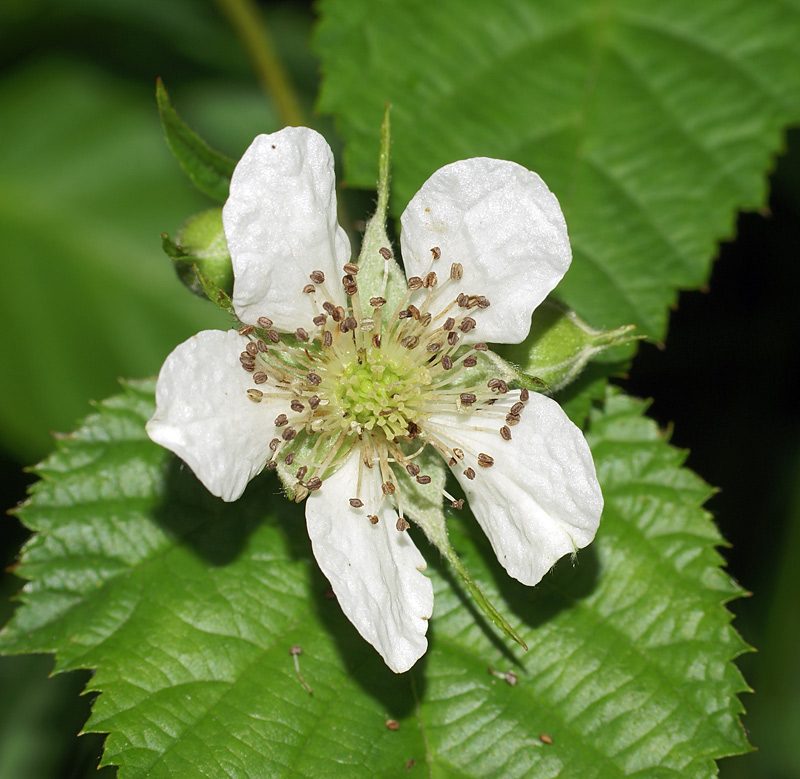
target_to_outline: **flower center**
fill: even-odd
[[[476,416],[468,424],[492,424],[506,442],[527,398],[527,390],[520,392],[520,403],[493,405],[509,391],[505,381],[486,372],[489,364],[476,368],[481,353],[488,351],[485,343],[463,344],[462,337],[476,328],[476,316],[490,304],[484,296],[443,290],[458,284],[463,274],[460,264],[452,263],[449,276],[440,284],[436,273],[408,279],[408,292],[394,312],[386,311],[384,297],[370,297],[366,315],[356,282],[357,266],[347,263],[342,282],[349,306],[335,306],[322,271],[313,271],[301,294],[310,296],[318,313],[311,319],[316,330],[297,329],[291,338],[274,330],[268,317],[259,317],[257,326],[245,325],[238,331],[249,339],[239,361],[257,385],[246,392],[254,403],[266,402],[286,409],[275,418],[275,436],[269,443],[268,468],[281,468],[285,483],[295,478],[294,497],[298,501],[321,486],[324,479],[358,446],[363,467],[380,471],[383,496],[391,496],[400,516],[397,529],[405,529],[396,471],[402,471],[424,486],[433,480],[422,472],[416,457],[429,445],[439,452],[451,468],[460,468],[468,479],[475,479],[476,469],[491,467],[494,461],[490,454],[462,449],[452,441],[452,423],[436,432],[427,421],[437,414],[473,412]],[[458,508],[462,504],[442,489],[443,494]],[[363,506],[357,494],[350,505]]]

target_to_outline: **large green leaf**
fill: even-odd
[[[717,530],[699,506],[712,490],[681,465],[684,455],[667,444],[637,401],[613,394],[591,420],[591,440],[608,506],[596,542],[572,563],[566,559],[534,590],[506,577],[466,510],[450,518],[452,541],[482,588],[510,619],[531,650],[527,653],[499,637],[477,614],[428,548],[436,600],[429,653],[408,675],[393,675],[341,614],[313,560],[300,508],[276,496],[277,482],[267,474],[253,482],[241,501],[227,505],[210,496],[182,464],[147,439],[142,425],[153,409],[152,384],[130,384],[125,393],[106,402],[37,469],[41,477],[20,516],[37,533],[27,546],[17,573],[28,579],[21,606],[0,638],[5,652],[56,652],[57,669],[94,668],[91,689],[101,692],[87,729],[108,733],[105,762],[120,765],[119,777],[397,776],[410,766],[434,776],[713,777],[713,759],[748,748],[737,720],[742,679],[730,661],[744,649],[722,604],[740,592],[719,567]],[[301,686],[290,650],[300,644],[299,666],[314,695]],[[490,664],[500,675],[512,670],[520,681],[512,686],[486,670]]]
[[[720,0],[692,3],[630,0],[545,2],[436,0],[322,0],[317,43],[325,76],[319,107],[335,116],[346,145],[346,173],[349,184],[371,188],[375,181],[380,118],[386,100],[392,103],[395,214],[437,167],[463,157],[490,156],[515,160],[539,172],[562,201],[573,244],[576,261],[557,293],[594,326],[607,328],[633,323],[654,339],[664,339],[667,312],[679,288],[695,288],[706,282],[718,239],[731,236],[736,208],[757,208],[765,203],[765,172],[781,145],[781,128],[800,117],[800,11],[796,0]]]

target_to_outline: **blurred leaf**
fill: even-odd
[[[276,482],[267,476],[257,479],[237,504],[215,500],[169,453],[148,441],[142,426],[153,410],[152,383],[141,383],[106,402],[36,470],[41,477],[21,515],[38,533],[27,546],[18,573],[27,579],[22,606],[0,637],[5,652],[56,652],[57,669],[97,668],[89,687],[101,691],[88,729],[108,733],[105,762],[122,765],[118,777],[243,777],[300,775],[364,777],[402,775],[409,769],[435,776],[709,777],[715,774],[713,758],[746,750],[735,694],[745,687],[731,659],[745,649],[721,604],[741,592],[719,568],[719,535],[700,505],[712,490],[681,465],[685,455],[666,444],[653,423],[642,417],[643,405],[623,396],[609,396],[605,410],[593,413],[591,440],[606,498],[606,511],[596,543],[579,553],[577,566],[565,560],[534,590],[506,577],[466,511],[450,518],[451,538],[479,585],[511,620],[531,651],[504,644],[471,607],[446,571],[430,571],[437,597],[429,653],[409,674],[393,675],[341,614],[312,558],[300,507],[275,496]],[[306,692],[296,674],[289,648],[301,645],[300,667],[314,694]],[[489,664],[503,674],[512,669],[520,681],[514,687],[486,672]],[[398,720],[399,731],[386,728],[386,719]]]
[[[570,0],[558,3],[480,0],[465,5],[461,0],[320,0],[321,21],[316,40],[325,77],[318,107],[334,115],[346,144],[346,174],[349,185],[371,188],[375,182],[380,119],[385,101],[392,102],[395,214],[401,209],[428,176],[440,166],[460,158],[490,156],[514,160],[540,173],[562,202],[576,259],[556,293],[595,327],[606,329],[632,323],[655,340],[664,339],[668,307],[676,301],[676,289],[695,288],[706,282],[718,239],[732,235],[735,209],[760,207],[765,201],[765,173],[782,144],[782,127],[800,118],[799,12],[797,4],[771,0],[724,0],[686,4],[632,0],[600,5],[590,0]]]
[[[156,87],[156,98],[160,117],[170,150],[192,182],[201,192],[222,203],[227,199],[230,181],[236,161],[210,148],[201,137],[187,126],[179,116],[170,102],[169,97],[162,81],[158,79]]]
[[[158,123],[155,101],[82,66],[63,61],[38,64],[7,79],[0,87],[3,122],[0,135],[6,153],[0,179],[0,229],[6,249],[0,300],[0,347],[8,367],[0,376],[0,444],[26,461],[50,449],[50,431],[72,428],[75,418],[86,412],[88,399],[112,392],[120,375],[152,375],[174,345],[203,327],[224,325],[226,320],[209,305],[185,292],[159,247],[161,232],[173,229],[208,202],[194,195],[171,159]]]

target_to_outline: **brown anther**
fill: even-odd
[[[441,360],[441,364],[444,370],[448,370],[452,369],[453,365],[452,359],[449,355],[445,354]]]
[[[463,405],[469,405],[473,404],[477,400],[477,396],[472,393],[461,393],[459,397],[460,400]]]
[[[288,424],[288,418],[285,414],[281,414],[275,418],[274,423],[276,427],[280,427],[284,426]]]
[[[300,327],[295,331],[295,336],[298,340],[303,341],[307,341],[309,336],[307,331],[304,328]]]
[[[351,274],[347,273],[343,276],[342,281],[343,285],[345,286],[354,282],[355,281],[354,277]]]
[[[297,480],[300,481],[305,478],[306,474],[307,474],[308,470],[307,466],[301,466],[298,470],[296,476]]]
[[[407,426],[408,434],[409,438],[413,439],[419,436],[419,428],[417,424],[412,421],[409,421]]]
[[[476,472],[470,467],[463,471],[464,476],[469,479],[472,480],[475,478]]]
[[[323,347],[331,347],[333,338],[331,331],[325,330],[323,336]]]
[[[263,340],[259,339],[256,343],[257,348],[259,352],[266,353],[268,349],[267,345]]]
[[[511,407],[509,413],[516,415],[520,415],[525,408],[524,403],[520,402],[515,402]]]
[[[420,472],[419,466],[414,463],[410,463],[406,466],[406,470],[409,475],[414,476],[418,475]]]
[[[358,498],[350,498],[349,501],[350,506],[354,508],[360,508],[364,505],[362,501]]]
[[[314,270],[309,277],[314,284],[323,284],[325,280],[325,276],[322,270]]]
[[[441,255],[441,251],[439,247],[432,247],[430,250],[432,254],[433,258],[434,261],[440,259]]]
[[[387,260],[392,259],[393,254],[389,248],[385,247],[380,247],[379,252],[384,259]]]
[[[277,448],[280,442],[280,439],[276,438],[274,438],[270,441],[269,445],[269,449],[274,452]]]
[[[423,282],[423,286],[426,288],[433,288],[437,286],[438,282],[438,278],[436,272],[430,271],[426,276]]]
[[[477,351],[485,352],[488,351],[488,347],[486,343],[480,342],[473,345],[473,349]]]
[[[451,331],[455,325],[455,319],[449,316],[445,321],[443,325],[443,330],[447,331]]]
[[[359,266],[353,263],[348,263],[343,266],[343,270],[348,274],[353,275],[353,276],[357,274],[359,270]]]
[[[501,380],[497,378],[491,378],[487,383],[488,388],[493,389],[491,390],[496,390],[499,385]]]
[[[421,315],[420,319],[420,323],[425,327],[431,324],[432,319],[432,315],[430,312],[426,312]]]
[[[487,309],[490,305],[490,301],[484,296],[479,296],[476,302],[478,307],[482,309]]]
[[[467,295],[463,293],[459,293],[456,299],[457,304],[461,307],[466,307],[468,299]]]
[[[505,420],[508,426],[514,426],[518,424],[521,420],[520,416],[516,414],[509,413],[507,414]]]
[[[382,339],[380,334],[375,334],[372,338],[372,342],[374,347],[376,348],[380,348],[381,346]]]
[[[452,508],[459,510],[461,510],[462,509],[465,502],[466,501],[462,498],[457,500],[453,500],[451,503]]]
[[[451,456],[448,463],[450,467],[456,466],[457,462],[456,458],[452,457]]]
[[[263,397],[263,393],[256,389],[252,388],[247,390],[247,395],[250,400],[257,403],[261,401]]]
[[[280,335],[274,330],[270,330],[266,333],[269,339],[272,343],[280,343]]]
[[[331,315],[335,322],[342,322],[345,318],[345,309],[341,306],[337,306]]]
[[[386,299],[382,297],[372,297],[369,302],[370,306],[374,308],[379,308],[386,304]]]
[[[454,448],[452,451],[455,456],[460,460],[463,460],[465,456],[463,451],[459,448]]]
[[[331,316],[333,316],[335,309],[334,305],[327,301],[322,304],[322,308]]]
[[[408,311],[415,320],[415,321],[419,321],[420,317],[420,312],[418,308],[412,304],[410,304],[407,309]]]
[[[304,406],[298,399],[293,399],[290,404],[291,409],[296,412],[301,412],[304,410]]]
[[[408,279],[408,289],[414,291],[420,289],[423,285],[423,281],[421,277],[417,276],[413,276]]]
[[[358,292],[358,287],[354,282],[345,286],[344,290],[347,295],[351,297],[355,296]]]
[[[528,389],[524,388],[523,387],[520,391],[520,400],[524,402],[525,402],[529,400],[529,393]]]
[[[261,384],[265,383],[268,379],[267,374],[261,371],[254,373],[253,379],[256,384]]]
[[[293,440],[297,436],[297,432],[294,428],[288,427],[282,432],[282,438],[287,441]]]
[[[322,485],[322,480],[318,477],[314,477],[307,482],[306,482],[305,486],[308,491],[311,492],[318,490]]]
[[[310,383],[316,386],[320,384],[322,380],[320,376],[313,372],[309,372],[306,377]]]
[[[316,292],[316,287],[312,284],[306,284],[303,288],[302,292],[306,294],[312,294]]]
[[[414,335],[415,336],[407,336],[401,340],[401,345],[408,349],[413,349],[418,345],[420,340],[418,336]]]
[[[500,434],[503,439],[507,441],[512,439],[512,437],[510,428],[505,425],[500,428]]]
[[[420,475],[416,477],[416,481],[420,484],[425,485],[431,483],[431,477],[427,475]]]
[[[296,453],[292,452],[285,456],[284,461],[286,465],[292,465],[295,458],[295,454]]]
[[[466,367],[475,367],[477,364],[477,358],[473,356],[469,356],[463,359],[463,365]]]
[[[273,323],[271,319],[262,316],[257,319],[257,323],[259,327],[266,330],[272,327]]]
[[[410,525],[404,517],[399,517],[396,523],[396,529],[401,532],[408,530]]]
[[[376,515],[368,515],[368,519],[372,525],[378,524],[379,520],[378,516]]]
[[[267,471],[268,470],[275,470],[277,467],[277,462],[273,460],[268,460],[266,464]]]
[[[325,324],[327,320],[327,316],[325,314],[321,314],[316,316],[312,319],[313,324],[318,325],[316,326],[321,326]]]
[[[494,463],[494,459],[489,455],[483,453],[479,453],[477,459],[478,465],[484,468],[490,468]]]
[[[393,495],[396,489],[395,486],[392,482],[384,482],[381,486],[382,491],[386,495]]]
[[[468,332],[475,328],[476,324],[476,320],[471,317],[465,317],[460,324],[459,329],[464,333]]]
[[[254,356],[258,355],[258,346],[254,343],[251,342],[246,345],[245,350],[249,355]]]
[[[398,311],[398,318],[401,319],[407,319],[412,317],[412,312],[406,309],[405,309]]]
[[[448,333],[447,340],[448,344],[451,346],[455,345],[459,339],[459,334],[454,331],[450,331],[452,332]]]
[[[320,403],[320,399],[317,395],[312,395],[308,400],[309,405],[312,410],[316,410]]]
[[[359,325],[355,317],[350,316],[345,319],[343,323],[350,331],[354,330]]]
[[[434,353],[438,352],[441,348],[442,344],[437,342],[427,344],[426,350],[430,353]]]
[[[249,353],[245,351],[240,354],[239,358],[241,363],[246,363],[253,364],[253,356],[249,354]]]
[[[460,280],[463,276],[463,267],[461,263],[452,263],[450,270],[450,278],[453,280]]]
[[[508,387],[507,383],[503,380],[501,379],[497,387],[497,392],[501,394],[504,394],[508,392]]]
[[[237,330],[238,334],[242,336],[246,336],[251,334],[256,328],[252,325],[244,325]]]
[[[255,365],[252,363],[242,363],[242,367],[245,371],[250,372],[252,373],[255,369]]]

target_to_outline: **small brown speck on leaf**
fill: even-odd
[[[399,730],[400,726],[399,722],[393,719],[387,719],[385,723],[386,727],[390,730],[395,731]]]
[[[546,733],[542,733],[539,737],[540,741],[545,744],[552,744],[553,740],[552,736]]]

